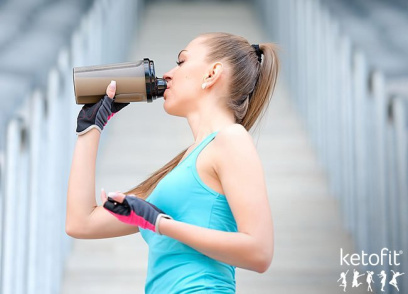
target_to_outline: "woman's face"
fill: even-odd
[[[207,47],[202,43],[203,37],[198,37],[189,43],[187,47],[179,53],[177,62],[180,63],[163,76],[167,81],[167,88],[164,94],[164,108],[167,113],[172,115],[186,117],[188,113],[193,112],[198,109],[199,104],[202,100],[203,95],[205,91],[201,87],[209,67],[209,65],[205,60]]]

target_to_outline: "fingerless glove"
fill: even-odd
[[[159,222],[162,217],[172,219],[171,217],[167,215],[161,210],[154,205],[142,199],[132,196],[126,196],[122,203],[116,201],[109,196],[108,199],[104,204],[104,208],[106,209],[118,219],[122,222],[140,227],[144,229],[148,229],[159,234],[160,236],[159,227]]]
[[[98,102],[93,104],[85,104],[82,108],[78,116],[77,120],[77,124],[76,135],[82,135],[94,128],[98,129],[101,133],[106,124],[116,113],[129,104],[130,103],[118,103],[113,100],[106,95]]]

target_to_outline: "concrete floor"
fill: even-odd
[[[300,120],[292,107],[288,93],[283,81],[279,81],[273,100],[259,128],[252,132],[260,156],[263,162],[275,227],[275,253],[273,263],[267,272],[262,274],[237,269],[237,293],[321,294],[344,293],[337,280],[343,270],[340,266],[340,248],[353,253],[353,247],[349,236],[342,228],[338,205],[329,192],[327,178],[319,164]],[[134,186],[194,141],[186,119],[168,116],[163,110],[161,99],[150,104],[133,103],[112,120],[104,131],[103,142],[98,158],[96,188],[98,199],[100,187],[104,187],[106,191],[126,190]],[[244,36],[252,43],[268,42],[251,6],[242,2],[232,5],[228,2],[183,2],[172,4],[163,1],[147,6],[138,36],[134,38],[131,61],[148,57],[155,61],[157,77],[175,65],[177,55],[198,33],[210,31],[226,31]],[[120,293],[125,294],[144,293],[144,282],[146,275],[148,249],[140,235],[103,240],[75,240],[72,252],[68,260],[62,294]],[[365,285],[353,289],[352,293],[366,292]]]

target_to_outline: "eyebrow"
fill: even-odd
[[[187,50],[181,50],[178,55],[178,59],[179,58],[182,52],[185,51],[187,52]]]

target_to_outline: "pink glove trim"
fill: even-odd
[[[133,225],[140,227],[144,229],[148,229],[154,231],[152,232],[156,232],[156,229],[154,225],[148,222],[142,217],[139,216],[133,211],[132,210],[129,216],[127,216],[116,214],[108,210],[112,215],[113,215],[119,220],[125,223]]]

